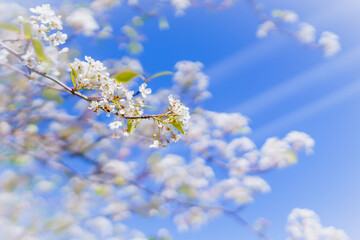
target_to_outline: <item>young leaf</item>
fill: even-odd
[[[32,39],[33,46],[36,54],[39,60],[45,61],[49,61],[48,60],[45,55],[44,52],[44,50],[42,44],[39,40],[36,39]]]
[[[143,47],[142,44],[138,43],[140,42],[131,41],[128,45],[128,50],[129,50],[131,54],[137,54],[143,51]]]
[[[78,75],[74,68],[69,64],[70,67],[72,71],[71,72],[71,77],[74,87],[76,87],[76,80],[78,77]]]
[[[160,30],[162,30],[169,29],[170,25],[169,27],[169,23],[165,17],[161,17],[159,20],[158,25]]]
[[[73,73],[71,73],[71,77],[72,81],[74,87],[76,88],[76,81],[74,77]]]
[[[78,79],[78,75],[74,68],[69,64],[70,67],[72,71],[72,73],[76,79],[77,77]]]
[[[133,16],[132,22],[134,25],[134,26],[138,27],[143,26],[144,22],[142,17],[136,16],[134,18]]]
[[[42,93],[43,97],[47,99],[56,101],[57,103],[61,105],[63,102],[63,98],[60,96],[58,91],[53,89],[45,88],[42,91]]]
[[[24,27],[24,33],[27,38],[30,39],[32,38],[31,28],[29,24],[27,22]]]
[[[20,33],[20,29],[15,25],[8,23],[0,23],[0,28],[2,28],[2,29],[15,32]]]
[[[298,159],[296,154],[292,151],[289,151],[285,152],[285,153],[288,158],[288,161],[292,164],[293,164],[297,163]]]
[[[124,83],[128,82],[133,79],[133,78],[137,76],[141,76],[142,75],[138,73],[133,71],[134,70],[125,70],[121,72],[113,76],[112,76],[117,82]]]
[[[149,78],[150,79],[156,78],[162,76],[166,75],[170,75],[174,74],[170,71],[163,71],[165,72],[161,72],[154,75]]]
[[[171,124],[178,130],[183,134],[184,134],[184,131],[182,125],[179,120],[176,119],[172,121]]]
[[[188,185],[183,185],[179,187],[178,190],[179,193],[187,195],[188,197],[192,199],[193,198],[195,197],[196,193],[195,189],[192,187]]]
[[[129,119],[127,123],[127,130],[130,136],[133,132],[134,132],[137,126],[140,121],[141,120],[135,119]]]

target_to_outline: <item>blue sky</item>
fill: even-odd
[[[174,62],[184,59],[202,61],[205,65],[205,71],[210,77],[210,87],[213,97],[204,104],[209,110],[230,112],[240,112],[250,117],[253,131],[250,135],[259,145],[263,143],[266,137],[277,136],[282,137],[291,130],[307,131],[316,141],[315,153],[310,156],[301,155],[299,163],[295,166],[263,175],[272,187],[272,192],[259,197],[243,211],[243,216],[251,222],[261,215],[273,222],[267,233],[274,239],[286,239],[285,224],[288,213],[295,207],[308,208],[318,212],[324,226],[332,225],[345,230],[352,239],[360,239],[360,231],[357,224],[360,213],[360,196],[357,184],[360,179],[359,170],[360,114],[360,70],[357,66],[360,62],[358,14],[360,7],[360,3],[355,1],[324,1],[320,0],[284,1],[268,1],[266,5],[269,9],[275,8],[295,10],[299,15],[301,20],[313,24],[319,32],[328,30],[337,33],[340,37],[343,49],[340,54],[328,59],[323,57],[321,52],[299,45],[285,36],[274,33],[266,39],[256,39],[255,32],[259,21],[243,1],[239,1],[233,8],[218,12],[211,12],[204,9],[191,9],[183,18],[169,18],[171,30],[161,32],[157,31],[155,26],[146,26],[145,31],[149,39],[145,45],[145,51],[140,57],[146,69],[158,69],[158,62],[151,59],[162,59],[162,66],[171,68]],[[225,239],[229,240],[242,239],[257,239],[253,235],[230,219],[221,218],[210,223],[199,232],[180,235],[178,239]]]
[[[202,61],[205,66],[205,72],[210,76],[210,87],[213,97],[205,102],[205,107],[211,111],[240,112],[250,117],[253,131],[249,136],[260,146],[267,137],[275,136],[282,137],[291,130],[305,131],[316,140],[315,154],[309,156],[301,155],[297,165],[281,170],[262,174],[272,187],[271,193],[257,197],[255,201],[244,210],[243,215],[250,222],[261,216],[272,222],[267,234],[274,239],[286,239],[285,224],[288,213],[295,207],[308,208],[318,212],[324,226],[332,225],[345,230],[352,239],[360,239],[359,221],[360,211],[359,173],[360,163],[360,31],[359,20],[360,2],[356,0],[300,0],[294,1],[272,0],[266,1],[267,10],[273,8],[294,10],[299,14],[300,20],[313,24],[320,31],[331,30],[340,36],[343,50],[339,54],[331,58],[324,58],[321,51],[316,51],[300,45],[283,35],[275,33],[264,39],[257,39],[255,33],[259,21],[243,0],[239,0],[233,8],[216,12],[201,8],[189,9],[184,17],[173,17],[170,10],[167,14],[171,28],[166,31],[159,31],[155,21],[149,21],[143,29],[148,39],[144,45],[145,51],[139,57],[145,69],[153,73],[164,70],[172,70],[175,63],[181,60]],[[211,222],[200,231],[175,236],[179,239],[193,240],[197,239],[218,240],[257,239],[253,234],[231,219],[223,217]],[[112,58],[120,58],[127,53],[117,50],[117,44],[110,43],[101,45],[90,45],[84,49],[88,55],[97,59]],[[171,229],[175,228],[164,220],[152,221],[150,225],[148,220],[136,219],[133,224],[141,224],[146,229],[150,230],[167,225]],[[113,22],[125,23],[129,14],[128,9],[124,7],[117,9]],[[36,3],[45,1],[28,1]],[[168,84],[164,80],[161,84]]]

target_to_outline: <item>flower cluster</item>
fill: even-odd
[[[208,76],[204,74],[201,70],[203,68],[203,64],[200,62],[184,61],[180,61],[175,64],[175,69],[177,70],[174,75],[173,79],[176,84],[182,91],[186,90],[190,94],[194,96],[196,101],[203,100],[207,98],[212,95],[207,90],[209,80]]]
[[[115,79],[111,78],[109,73],[104,65],[100,61],[96,61],[90,57],[85,57],[85,61],[81,61],[77,59],[70,65],[72,69],[72,75],[75,80],[74,90],[86,89],[97,90],[101,93],[101,100],[92,100],[89,108],[98,113],[99,109],[106,112],[109,117],[111,113],[120,117],[131,116],[141,116],[143,112],[142,107],[144,102],[139,99],[133,99],[134,91],[129,91],[122,83],[118,83]],[[121,121],[115,121],[109,125],[112,129],[116,129],[123,125]]]
[[[178,15],[179,16],[184,14],[185,12],[183,11],[191,6],[191,2],[188,0],[171,0],[171,4],[172,4],[176,11],[176,15]]]
[[[171,94],[168,98],[169,100],[169,104],[168,111],[174,114],[175,119],[179,121],[183,127],[186,127],[189,120],[190,119],[189,108],[183,105],[178,99],[174,99],[172,95]]]
[[[327,227],[323,227],[318,216],[314,211],[307,209],[302,209],[296,208],[289,214],[286,228],[289,234],[288,240],[296,240],[311,239],[318,240],[316,239],[337,240],[349,240],[349,238],[343,230],[334,228],[333,226]]]
[[[143,116],[145,103],[145,99],[153,91],[143,82],[139,87],[138,91],[139,95],[129,90],[121,83],[112,78],[104,65],[100,61],[96,61],[90,57],[85,57],[85,61],[81,61],[77,59],[70,65],[71,69],[71,74],[74,81],[74,92],[83,89],[98,90],[102,96],[97,100],[92,100],[89,108],[98,113],[100,109],[106,112],[108,117],[112,114],[116,115],[116,120],[108,125],[115,131],[114,137],[118,138],[117,129],[123,127],[122,135],[128,136],[137,126],[140,121],[140,117]],[[155,135],[155,128],[153,135],[155,139],[151,147],[157,148],[161,146],[165,146],[165,142],[170,142],[166,136],[170,136],[172,142],[176,142],[180,136],[175,132],[179,131],[183,134],[186,129],[186,126],[190,118],[189,109],[182,104],[179,100],[175,100],[171,94],[169,97],[169,106],[166,113],[157,115],[149,115],[144,118],[153,118],[159,130],[159,134]],[[124,119],[128,119],[127,128],[124,128]],[[118,120],[122,117],[122,121]]]
[[[93,13],[90,9],[86,8],[79,8],[81,9],[77,9],[70,14],[65,20],[67,24],[74,28],[77,31],[82,33],[86,36],[89,36],[94,35],[95,31],[99,29],[100,28],[93,15]]]
[[[34,35],[40,39],[42,39],[47,42],[52,46],[57,46],[61,44],[64,44],[67,38],[67,35],[59,31],[50,35],[50,36],[47,35],[50,31],[55,30],[62,30],[62,25],[61,16],[56,16],[54,11],[51,9],[49,4],[45,4],[34,8],[30,8],[30,11],[36,15],[30,16],[30,23],[32,27]]]

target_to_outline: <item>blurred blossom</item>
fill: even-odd
[[[265,22],[260,25],[259,26],[257,31],[256,36],[260,38],[263,38],[268,36],[269,32],[277,28],[276,27],[276,26],[273,21],[267,21]]]
[[[318,216],[314,211],[307,209],[302,209],[296,208],[289,214],[287,223],[286,228],[289,234],[288,240],[323,240],[321,239],[328,240],[349,240],[349,238],[343,230],[332,227],[323,227]]]
[[[290,23],[297,22],[298,20],[298,16],[295,12],[288,10],[284,10],[283,12],[282,10],[282,15],[281,17],[284,22],[288,22]]]
[[[307,23],[300,23],[299,25],[300,29],[297,33],[298,38],[303,42],[306,43],[310,43],[315,41],[315,37],[316,29],[311,25]]]
[[[68,16],[66,18],[66,23],[78,31],[82,33],[86,36],[94,35],[95,31],[99,29],[99,26],[95,19],[91,10],[87,8],[79,8],[74,11]]]
[[[191,2],[188,0],[171,0],[171,4],[172,4],[176,11],[176,15],[179,16],[186,14],[184,10],[191,6]]]
[[[319,44],[324,48],[325,56],[329,57],[337,53],[341,50],[341,47],[339,42],[339,38],[336,34],[327,31],[322,33],[320,38],[319,40]]]

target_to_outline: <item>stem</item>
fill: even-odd
[[[79,92],[72,88],[71,88],[55,77],[43,72],[41,72],[32,67],[28,65],[25,65],[29,71],[35,72],[39,75],[44,77],[54,82],[59,85],[66,91],[70,93],[75,96],[77,96],[89,102],[93,101],[94,99],[93,97],[89,97]],[[123,116],[123,118],[128,119],[147,119],[161,117],[168,116],[165,114],[156,114],[158,115],[154,115],[132,116]],[[21,62],[21,56],[22,54],[18,53],[4,44],[1,40],[0,45],[10,53],[17,57]],[[8,64],[1,64],[9,67],[15,71],[18,72],[27,77],[30,78],[30,75],[25,73],[21,70],[14,67]],[[58,91],[59,89],[54,88]],[[103,107],[102,110],[104,110]],[[41,85],[43,84],[38,84]]]

